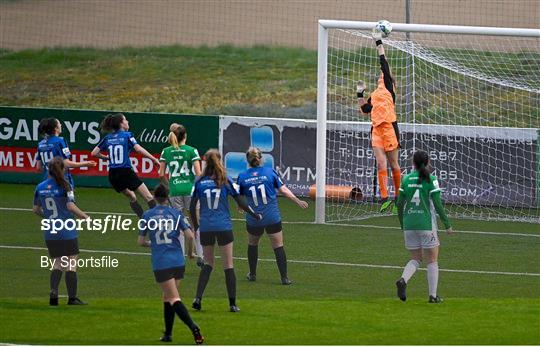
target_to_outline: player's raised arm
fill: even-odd
[[[371,98],[365,99],[364,95],[366,87],[366,85],[364,81],[358,81],[356,89],[357,98],[358,98],[359,109],[363,115],[369,115],[372,109]]]

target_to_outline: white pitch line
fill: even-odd
[[[522,233],[496,232],[480,231],[454,230],[455,233],[474,234],[486,235],[507,236],[511,236],[534,237],[540,238],[540,234]],[[331,226],[350,227],[354,227],[378,229],[383,229],[400,230],[399,227],[375,225],[360,224],[332,223],[324,224],[324,225]],[[111,213],[112,212],[92,211],[85,211],[89,214],[106,215],[116,215],[135,216],[134,213],[117,212]],[[13,211],[32,212],[32,209],[24,208],[0,207],[0,210]],[[315,226],[319,224],[312,222],[290,221],[282,221],[283,224],[292,224],[313,225]],[[233,221],[244,221],[244,219],[232,218]],[[443,232],[446,230],[439,230],[439,232]]]
[[[299,260],[288,260],[289,263],[305,264],[312,265],[325,265],[347,267],[357,267],[383,269],[403,269],[403,266],[353,263],[348,263],[325,261]],[[447,269],[438,269],[442,272],[465,273],[495,275],[522,276],[540,276],[540,273],[491,271],[475,270]],[[139,255],[150,256],[152,253],[144,252],[112,251],[108,250],[96,250],[80,249],[80,252],[93,253],[119,254],[126,255]],[[0,245],[0,248],[9,249],[40,250],[47,250],[47,248],[43,247],[20,246]],[[268,262],[275,262],[275,259],[259,259],[259,261]],[[247,258],[243,257],[234,257],[235,260],[240,260],[247,261]],[[421,270],[426,271],[426,268],[418,268]],[[218,255],[216,258],[220,258]]]

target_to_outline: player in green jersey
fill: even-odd
[[[187,216],[196,177],[201,175],[201,159],[197,150],[190,146],[186,145],[187,135],[185,127],[181,124],[173,123],[170,127],[170,133],[168,139],[171,146],[164,148],[160,157],[159,177],[164,184],[168,184],[170,192],[170,202],[172,207],[180,211]],[[197,264],[202,266],[203,260],[203,253],[198,231],[196,232],[194,241],[197,255]],[[180,238],[182,249],[186,250],[188,256],[193,257],[192,253],[193,247],[189,239],[187,247],[185,247],[183,233]],[[169,174],[169,178],[165,175],[167,167]]]
[[[424,254],[427,264],[427,276],[429,291],[429,303],[438,303],[443,301],[437,294],[438,275],[439,271],[438,265],[439,241],[437,233],[437,224],[436,213],[440,217],[446,229],[447,234],[452,234],[453,231],[441,200],[441,194],[438,182],[435,176],[431,175],[428,167],[429,161],[427,152],[420,150],[414,153],[413,162],[416,170],[403,178],[400,188],[397,203],[399,221],[405,238],[405,247],[411,252],[411,260],[406,264],[402,276],[396,283],[398,296],[402,301],[406,301],[406,287],[409,280],[419,267]]]

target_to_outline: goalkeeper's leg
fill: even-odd
[[[382,204],[381,208],[381,212],[385,211],[389,208],[391,204],[391,200],[388,199],[388,191],[387,184],[388,178],[387,163],[387,159],[385,151],[382,147],[373,146],[373,150],[376,158],[377,166],[377,174],[380,193]]]

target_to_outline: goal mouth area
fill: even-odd
[[[540,223],[540,144],[540,29],[483,27],[392,23],[392,34],[383,40],[385,55],[395,82],[395,111],[398,116],[400,145],[399,160],[402,176],[410,172],[412,154],[419,149],[427,151],[450,215],[455,218]],[[376,87],[380,73],[379,58],[370,33],[376,22],[340,21],[321,19],[319,23],[317,131],[316,223],[346,222],[381,216],[376,203],[381,194],[378,180],[378,170],[372,150],[370,122],[360,114],[355,90],[358,80],[366,85],[366,99]],[[392,171],[388,167],[388,186],[391,197],[395,190]],[[327,186],[347,186],[345,193],[328,192]],[[350,187],[358,187],[363,198],[352,197]]]

